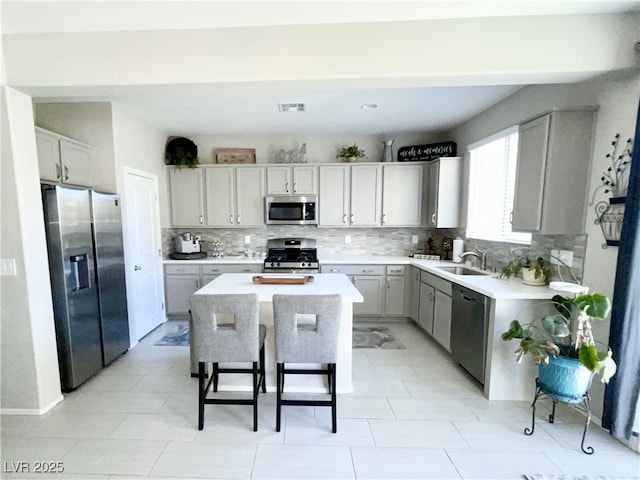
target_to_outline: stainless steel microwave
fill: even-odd
[[[269,196],[265,198],[265,216],[267,224],[285,224],[308,225],[317,225],[317,196]]]

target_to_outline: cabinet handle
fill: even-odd
[[[138,271],[142,269],[142,267],[137,265],[134,266],[134,271]]]
[[[201,224],[205,223],[203,221],[203,217],[201,214],[199,218],[200,218],[200,224]]]
[[[387,287],[388,290],[390,287],[390,280],[388,279],[386,279]]]
[[[295,181],[293,184],[293,193],[297,193],[297,189]]]
[[[289,193],[289,182],[286,182],[286,188],[285,186],[286,193]]]
[[[351,213],[351,222],[353,225],[354,221],[354,215],[355,214]]]
[[[237,215],[237,224],[240,224],[240,217],[241,216]]]
[[[364,269],[363,268],[362,273],[371,273],[375,270],[371,269]]]
[[[340,270],[338,269],[330,269],[330,272],[340,272]]]
[[[343,223],[346,224],[347,222],[347,217],[346,213],[344,214],[343,215]]]
[[[382,224],[384,225],[386,221],[386,214],[383,213],[382,218]]]
[[[233,224],[233,215],[230,215],[230,224]]]
[[[436,225],[436,213],[433,213],[431,217],[432,224],[435,225]]]
[[[56,170],[56,178],[59,179],[60,179],[61,175],[61,168],[60,164],[56,164],[55,166]]]
[[[510,214],[509,219],[509,223],[512,224],[513,224],[513,211],[511,211]]]
[[[243,272],[251,272],[252,270],[248,268],[244,269],[243,268]]]
[[[69,170],[67,166],[64,167],[65,176],[65,180],[66,182],[69,178]]]

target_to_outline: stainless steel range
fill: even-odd
[[[317,258],[316,239],[298,238],[281,238],[279,239],[270,239],[267,243],[268,252],[264,262],[263,272],[268,273],[318,273],[319,269],[319,263]]]

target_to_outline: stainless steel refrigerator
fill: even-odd
[[[129,348],[129,334],[120,207],[119,195],[97,193],[90,190],[48,185],[42,186],[57,344],[62,390],[72,391]]]

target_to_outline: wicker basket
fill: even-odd
[[[555,397],[559,401],[569,403],[575,403],[580,402],[589,389],[594,373],[588,369],[577,359],[562,357],[549,356],[549,364],[541,363],[538,368],[538,382],[541,389],[546,393]]]

